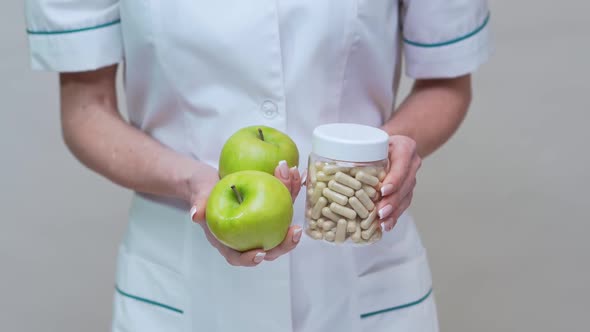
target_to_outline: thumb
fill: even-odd
[[[207,197],[205,196],[196,196],[192,201],[192,206],[190,212],[190,217],[193,222],[198,223],[200,224],[205,222],[206,218],[206,211]]]

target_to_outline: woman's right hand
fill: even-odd
[[[209,242],[214,246],[230,265],[237,266],[255,266],[259,264],[264,260],[271,261],[293,250],[297,245],[301,237],[302,228],[298,226],[291,226],[285,238],[281,244],[267,252],[261,249],[256,249],[244,252],[240,252],[226,246],[216,239],[209,229],[206,223],[206,209],[207,200],[211,191],[219,179],[217,171],[214,168],[207,165],[201,164],[199,169],[196,170],[189,184],[191,193],[190,202],[193,204],[190,212],[191,219],[202,227]],[[289,169],[286,163],[280,163],[275,170],[275,176],[288,188],[291,193],[294,202],[301,187],[301,176],[296,167]]]
[[[272,260],[292,250],[299,241],[301,234],[301,227],[291,227],[283,243],[277,247],[267,252],[257,250],[241,253],[220,244],[209,231],[205,222],[205,212],[206,202],[210,192],[219,179],[216,169],[170,149],[137,128],[128,124],[123,118],[117,107],[116,80],[117,64],[93,71],[60,74],[61,115],[63,138],[68,148],[84,165],[121,186],[139,192],[182,199],[189,202],[195,206],[192,217],[203,227],[209,240],[232,265],[249,266],[258,265],[263,259]],[[300,175],[296,169],[290,170],[285,166],[276,168],[275,174],[289,189],[294,199],[298,195],[301,183]]]

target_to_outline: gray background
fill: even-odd
[[[590,264],[590,214],[586,208],[590,202],[590,154],[586,144],[590,141],[590,107],[588,14],[590,7],[586,1],[495,1],[491,9],[496,51],[492,60],[475,77],[475,99],[470,113],[460,132],[438,153],[426,161],[421,173],[413,210],[431,258],[442,331],[588,331]],[[29,71],[21,1],[1,1],[0,6],[0,152],[0,214],[0,331],[106,331],[109,327],[116,246],[121,239],[130,194],[87,170],[73,159],[62,143],[60,135],[56,75]]]

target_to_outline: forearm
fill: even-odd
[[[114,82],[115,68],[111,68],[95,77],[68,75],[61,75],[62,130],[66,144],[75,157],[86,166],[117,184],[135,191],[175,197],[187,200],[190,198],[189,182],[192,174],[204,165],[181,155],[165,147],[144,133],[124,121],[118,112]]]
[[[458,78],[450,79],[424,80],[417,80],[410,93],[402,103],[392,117],[384,124],[383,129],[391,135],[401,135],[408,136],[416,141],[418,154],[423,158],[432,153],[449,140],[459,127],[465,116],[471,100],[471,77],[467,75]]]

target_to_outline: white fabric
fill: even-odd
[[[51,0],[49,1],[25,0],[27,28],[32,68],[66,72],[71,72],[92,70],[120,62],[123,58],[123,48],[119,18],[119,9],[118,0],[68,1]]]
[[[491,47],[491,40],[489,24],[489,11],[485,0],[458,1],[440,0],[403,0],[402,15],[402,26],[404,43],[404,53],[406,61],[406,75],[415,78],[429,78],[456,77],[473,71],[489,58]]]
[[[415,77],[450,77],[472,72],[490,53],[488,27],[481,25],[487,14],[486,1],[460,0],[449,1],[337,0],[182,1],[168,2],[153,0],[89,1],[27,0],[27,18],[33,68],[56,71],[90,70],[125,60],[125,84],[130,122],[173,150],[216,166],[223,142],[240,127],[257,124],[271,126],[288,133],[301,148],[300,168],[306,167],[314,126],[334,121],[379,126],[392,114],[402,54],[406,57],[408,75]],[[432,284],[426,256],[413,220],[406,213],[391,232],[384,235],[383,241],[365,248],[336,247],[314,241],[304,236],[296,251],[273,262],[266,262],[255,268],[232,268],[207,242],[200,228],[190,222],[186,203],[137,194],[131,206],[128,229],[119,254],[113,325],[113,331],[305,331],[342,331],[387,330],[437,331],[436,314],[432,298],[405,308],[428,293]],[[298,198],[294,223],[303,223],[303,197]],[[398,307],[402,308],[361,319],[361,315]]]

